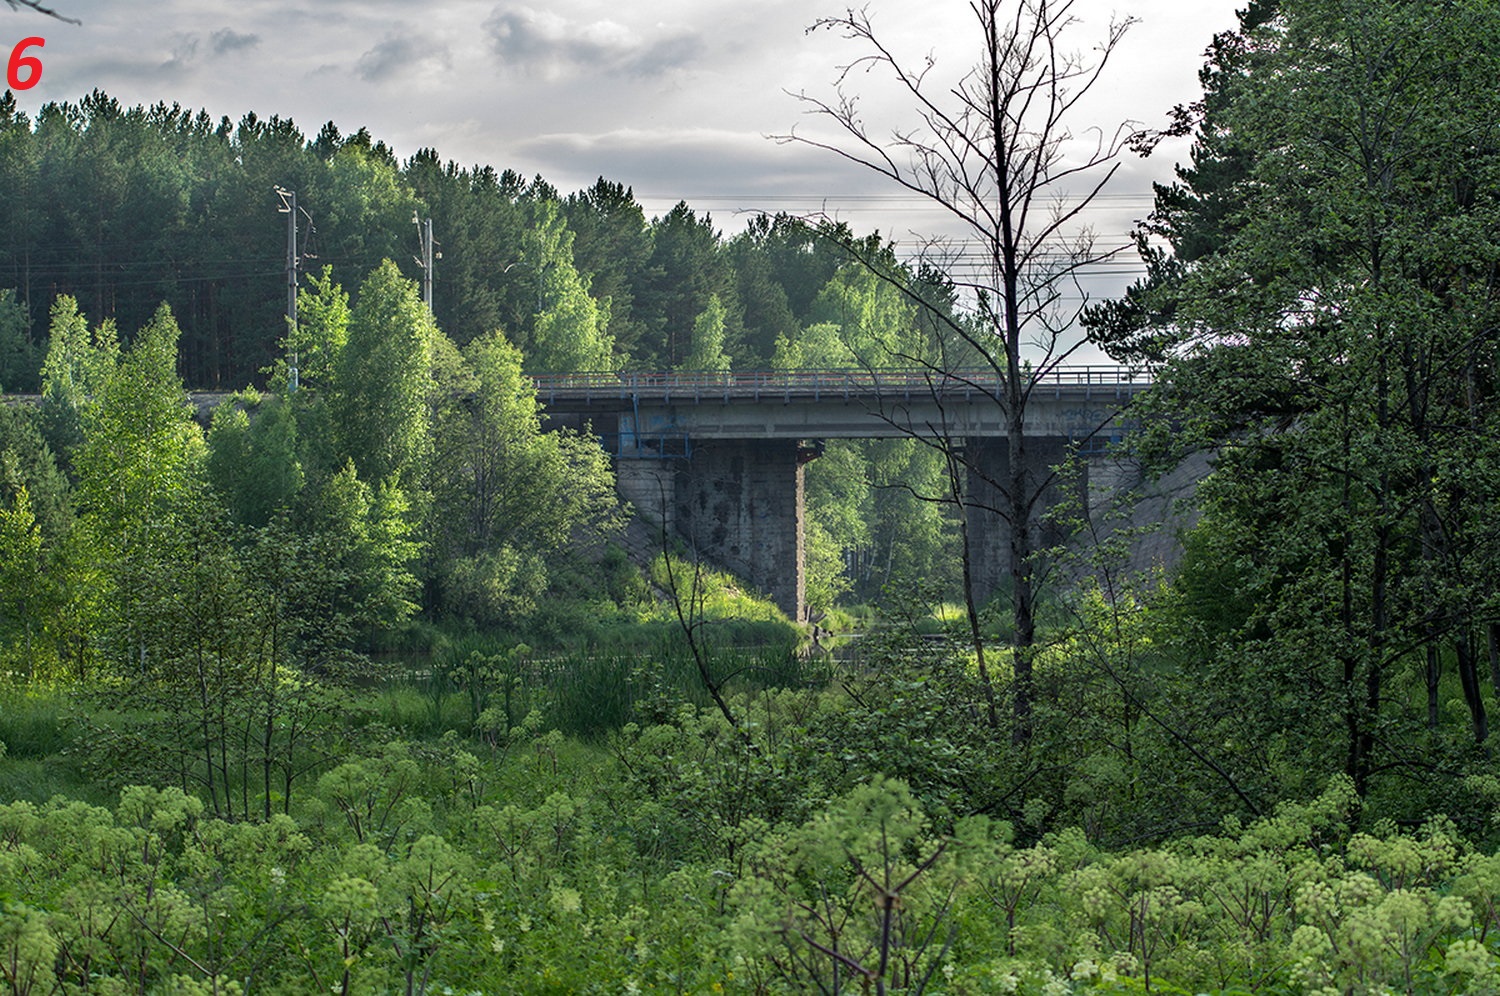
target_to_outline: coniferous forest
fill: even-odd
[[[1060,23],[984,0],[973,7],[988,48],[952,97],[971,109],[901,134],[919,169],[877,161],[993,238],[988,283],[839,224],[763,216],[728,238],[687,204],[649,219],[626,184],[605,179],[578,193],[424,149],[402,162],[377,136],[247,114],[236,122],[177,106],[125,107],[101,91],[27,115],[0,105],[0,789],[0,991],[21,994],[423,993],[1444,994],[1500,992],[1500,781],[1490,728],[1500,677],[1500,10],[1471,0],[1252,0],[1207,52],[1201,99],[1097,154],[1101,168],[1176,134],[1194,143],[1135,235],[1145,274],[1123,295],[1057,324],[1055,289],[1094,257],[1028,243],[1025,206],[1078,167],[1027,113],[1088,63],[1018,59],[1010,42],[1061,43]],[[787,615],[616,496],[614,465],[590,427],[559,427],[538,402],[530,373],[991,370],[1008,425],[1022,427],[1031,391],[1067,353],[1017,345],[1073,336],[1151,378],[1111,456],[1151,483],[1202,466],[1182,513],[1142,523],[1132,494],[1030,510],[1080,470],[1070,458],[1047,485],[991,481],[1009,505],[972,494],[966,451],[945,438],[829,442],[805,468],[808,621]],[[977,598],[977,513],[1025,521],[993,597]],[[287,323],[286,193],[296,191],[297,322]],[[1175,551],[1167,566],[1143,571],[1131,552],[1150,534]],[[835,98],[815,107],[859,143],[865,123]],[[873,43],[869,22],[853,11],[822,25]],[[424,271],[421,230],[429,218],[441,255]]]

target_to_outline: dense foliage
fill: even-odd
[[[1440,816],[1405,832],[1388,823],[1352,833],[1353,785],[1338,778],[1317,799],[1152,846],[1102,851],[1077,830],[1046,832],[952,809],[868,768],[892,759],[845,727],[871,718],[857,703],[814,692],[779,692],[733,700],[744,727],[691,707],[621,729],[593,748],[544,730],[537,715],[477,740],[369,741],[325,767],[291,814],[231,821],[182,789],[129,787],[109,806],[65,799],[0,805],[0,970],[11,992],[557,992],[852,992],[1017,993],[1485,993],[1500,986],[1494,949],[1500,866]]]
[[[900,268],[880,242],[765,218],[727,242],[684,205],[648,223],[627,189],[604,181],[574,196],[419,154],[403,166],[367,135],[304,138],[285,122],[215,123],[168,108],[123,110],[101,94],[26,121],[7,105],[0,164],[17,195],[0,208],[16,292],[0,294],[0,376],[38,388],[39,402],[0,408],[0,975],[12,993],[458,993],[509,992],[1447,994],[1500,992],[1500,780],[1493,772],[1488,720],[1500,689],[1500,500],[1497,326],[1500,12],[1479,0],[1261,0],[1211,49],[1203,101],[1178,116],[1197,144],[1142,235],[1149,278],[1089,318],[1096,341],[1159,374],[1134,452],[1164,468],[1196,448],[1214,455],[1180,562],[1169,574],[1131,576],[1118,567],[1131,536],[1063,502],[1050,525],[1104,539],[1039,552],[1035,605],[955,608],[953,453],[908,442],[830,444],[807,468],[809,593],[819,609],[868,598],[864,637],[840,659],[792,653],[797,633],[775,609],[663,543],[631,563],[607,457],[588,434],[547,430],[524,367],[880,367],[972,357],[976,332],[942,275]],[[224,255],[279,238],[274,207],[244,193],[294,184],[319,211],[326,268],[303,277],[297,326],[272,333],[281,300]],[[431,312],[395,263],[412,209],[435,215],[448,269]],[[198,421],[181,380],[250,376],[265,363],[265,379]],[[99,195],[49,208],[54,172]],[[141,256],[143,218],[171,234]],[[154,260],[151,279],[122,277],[126,261]],[[599,647],[620,630],[635,635],[630,653]]]
[[[1193,162],[1160,194],[1151,230],[1170,247],[1151,251],[1152,275],[1123,303],[1097,314],[1100,336],[1120,356],[1159,363],[1170,390],[1156,399],[1156,430],[1143,445],[1160,457],[1208,446],[1218,453],[1182,586],[1207,637],[1200,650],[1212,687],[1235,701],[1234,742],[1263,756],[1337,751],[1360,793],[1408,793],[1480,761],[1489,735],[1486,677],[1500,689],[1495,515],[1500,488],[1493,442],[1499,417],[1495,281],[1500,248],[1495,95],[1488,80],[1500,65],[1500,20],[1490,4],[1409,2],[1372,5],[1307,1],[1251,4],[1239,31],[1219,38],[1205,76]],[[1455,719],[1468,727],[1467,743],[1451,735]]]
[[[327,265],[345,282],[357,279],[388,259],[398,260],[406,276],[417,278],[415,216],[431,219],[442,257],[435,262],[432,306],[436,322],[459,345],[501,328],[539,370],[765,367],[782,339],[792,343],[829,311],[817,303],[824,286],[850,257],[841,246],[858,242],[842,225],[818,229],[786,216],[757,218],[731,240],[685,204],[649,220],[627,186],[603,179],[587,190],[563,196],[541,178],[441,161],[437,150],[421,149],[404,162],[364,129],[345,137],[331,122],[309,139],[290,121],[247,114],[237,123],[173,105],[126,107],[98,90],[77,102],[45,105],[33,120],[18,110],[12,94],[0,98],[0,283],[14,294],[0,297],[0,384],[11,390],[35,390],[47,333],[40,316],[58,294],[68,294],[90,315],[113,318],[127,334],[145,324],[162,300],[171,302],[182,332],[180,371],[191,388],[244,387],[282,354],[287,219],[275,189],[298,193],[300,265],[308,275]]]

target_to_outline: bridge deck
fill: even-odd
[[[640,404],[677,404],[847,401],[978,400],[999,398],[1001,376],[993,369],[944,371],[918,370],[884,370],[712,371],[533,374],[539,398],[546,407],[558,410],[613,410]],[[1126,399],[1152,385],[1150,377],[1142,371],[1114,366],[1059,366],[1034,379],[1031,397],[1081,400]]]

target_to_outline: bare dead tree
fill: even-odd
[[[956,220],[975,263],[952,275],[963,307],[934,314],[945,335],[964,345],[991,374],[979,385],[1001,410],[1008,437],[1008,470],[985,482],[1000,496],[985,512],[998,515],[1009,525],[1009,575],[1014,622],[1014,739],[1030,741],[1035,690],[1032,667],[1036,638],[1035,520],[1049,475],[1028,467],[1027,413],[1034,387],[1078,350],[1083,337],[1071,333],[1087,299],[1077,279],[1081,269],[1109,258],[1124,247],[1100,250],[1078,220],[1109,181],[1133,132],[1127,125],[1080,140],[1069,124],[1080,100],[1094,88],[1133,19],[1112,20],[1103,37],[1086,55],[1064,45],[1077,23],[1074,0],[971,0],[979,54],[971,69],[952,86],[935,81],[933,56],[908,64],[888,46],[863,8],[815,21],[808,32],[834,31],[862,46],[862,54],[838,70],[831,98],[795,93],[812,116],[832,125],[832,136],[794,131],[778,139],[822,149],[884,177]],[[868,125],[853,80],[874,73],[890,79],[908,102],[909,117],[886,132]],[[922,251],[928,261],[951,262],[952,241],[931,238]],[[963,456],[967,468],[983,478],[990,475],[972,456]],[[952,495],[963,511],[976,508],[972,496]],[[927,302],[917,290],[906,291],[919,306]],[[1064,303],[1070,290],[1078,304]]]
[[[4,0],[12,9],[27,8],[62,21],[78,25],[83,24],[80,20],[63,15],[53,9],[44,6],[36,0]]]

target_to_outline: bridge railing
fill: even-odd
[[[955,394],[997,394],[1002,380],[994,369],[940,371],[927,369],[885,370],[844,370],[745,371],[595,372],[532,375],[542,402],[623,399],[644,396],[666,400],[759,399],[781,396],[813,399],[878,395]],[[1142,370],[1111,365],[1058,366],[1035,378],[1037,388],[1107,388],[1119,395],[1148,387],[1152,378]]]

